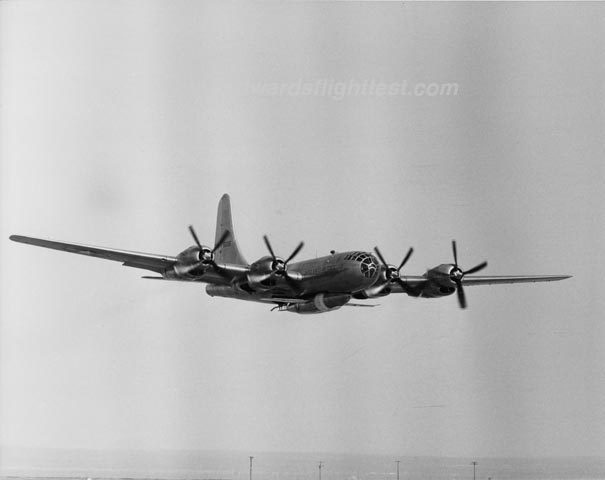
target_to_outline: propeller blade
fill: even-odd
[[[450,278],[456,285],[457,295],[459,304],[462,309],[467,308],[467,302],[463,287],[463,279],[465,275],[477,272],[483,269],[489,264],[485,261],[468,270],[463,271],[458,266],[457,250],[456,241],[452,239],[452,248],[454,259],[454,263],[453,268],[450,272]]]
[[[200,242],[192,225],[190,225],[189,228],[189,230],[195,242],[200,249],[201,251],[203,247]]]
[[[300,243],[293,252],[285,261],[284,263],[287,264],[298,254],[303,247],[304,246],[304,242],[301,241]]]
[[[404,282],[401,278],[397,277],[395,280],[401,287],[405,294],[412,294],[412,290],[405,281]]]
[[[267,247],[274,261],[276,258],[268,238],[265,234],[263,237],[265,244]]]
[[[458,264],[457,253],[456,242],[455,240],[452,240],[452,247],[454,259],[454,264],[457,268]]]
[[[407,262],[411,256],[413,252],[413,248],[411,247],[403,260],[397,270],[399,272]]]
[[[484,262],[468,270],[463,272],[463,275],[471,274],[479,271],[483,269],[488,265],[487,261]]]
[[[467,305],[466,299],[461,280],[460,282],[459,280],[457,283],[456,281],[457,289],[457,293],[459,304],[462,309],[466,309]]]
[[[227,229],[220,238],[219,240],[214,247],[212,251],[212,253],[213,253],[220,248],[223,243],[230,237],[230,233]]]
[[[388,265],[377,246],[374,249],[377,255],[385,267],[388,267]]]

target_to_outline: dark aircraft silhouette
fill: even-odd
[[[398,267],[388,263],[378,248],[374,249],[376,255],[363,251],[333,252],[328,256],[291,263],[304,246],[302,241],[286,259],[276,255],[268,238],[263,236],[269,254],[250,264],[242,256],[237,245],[233,229],[229,195],[224,194],[219,203],[214,247],[208,247],[201,244],[192,225],[189,229],[195,244],[175,256],[157,255],[14,235],[9,238],[17,242],[121,262],[126,266],[152,271],[158,275],[142,277],[150,279],[207,283],[206,292],[210,295],[273,304],[275,309],[303,314],[324,312],[338,309],[344,306],[375,306],[361,303],[351,303],[351,299],[362,300],[383,297],[393,293],[403,293],[415,297],[436,298],[457,293],[460,308],[467,308],[464,286],[491,284],[539,282],[562,280],[571,276],[471,276],[488,266],[485,261],[465,271],[458,264],[456,242],[452,241],[453,263],[442,264],[419,276],[402,276],[401,271],[413,252],[411,247]]]

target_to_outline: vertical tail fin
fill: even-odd
[[[215,243],[219,241],[225,231],[229,231],[230,236],[220,247],[215,253],[215,261],[218,263],[224,263],[240,265],[249,265],[241,254],[237,245],[233,228],[231,210],[230,198],[228,194],[224,194],[219,201],[217,216],[217,223],[216,228]]]

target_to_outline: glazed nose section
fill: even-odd
[[[364,277],[369,278],[375,278],[378,272],[379,268],[379,264],[377,258],[370,254],[366,254],[366,258],[363,258],[360,264],[361,273],[362,273]]]

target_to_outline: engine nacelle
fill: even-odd
[[[429,298],[446,296],[455,293],[456,289],[456,285],[451,278],[451,273],[455,266],[451,264],[442,264],[427,271],[425,277],[428,279],[419,295],[420,296]]]
[[[255,290],[268,288],[275,285],[275,279],[271,277],[274,272],[274,259],[270,256],[265,256],[250,265],[250,269],[247,275],[248,284]]]
[[[203,247],[203,250],[196,246],[191,246],[177,255],[177,261],[172,271],[167,273],[167,277],[180,278],[191,278],[196,277],[204,273],[204,266],[198,264],[204,259],[204,250],[209,247]]]
[[[386,296],[390,294],[392,290],[390,286],[390,282],[386,275],[386,271],[384,266],[381,266],[379,274],[375,282],[368,288],[364,290],[353,293],[353,298],[358,299],[369,299],[381,297]]]
[[[338,294],[318,293],[311,299],[301,303],[294,303],[287,306],[286,310],[292,312],[300,314],[309,314],[326,312],[338,309],[345,305],[351,299],[351,295],[347,294]]]
[[[247,282],[249,287],[256,291],[269,289],[278,285],[278,283],[289,280],[294,282],[302,279],[301,275],[296,272],[288,273],[286,262],[282,259],[278,257],[274,258],[269,256],[266,256],[250,265],[250,269],[247,275]]]
[[[188,265],[194,264],[200,261],[201,257],[201,253],[200,249],[196,246],[191,246],[182,252],[177,255],[177,264]]]

